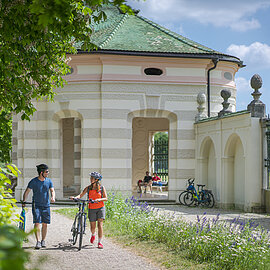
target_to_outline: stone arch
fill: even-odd
[[[77,118],[81,120],[83,119],[82,115],[78,112],[74,110],[70,110],[66,109],[67,110],[61,110],[57,112],[53,115],[53,120],[57,122],[64,118]]]
[[[201,163],[199,175],[200,177],[201,178],[197,180],[205,184],[208,189],[212,190],[212,191],[216,199],[219,200],[219,193],[217,189],[216,165],[216,151],[214,143],[211,137],[207,136],[208,137],[204,138],[200,146],[200,163]]]
[[[146,109],[142,110],[139,110],[131,112],[128,115],[128,121],[131,122],[134,117],[140,117],[157,118],[165,118],[169,119],[170,123],[173,123],[177,121],[177,115],[174,113],[166,110],[152,109]]]
[[[239,209],[244,209],[245,199],[245,160],[244,149],[242,141],[239,135],[235,133],[230,135],[226,143],[224,153],[224,183],[225,187],[224,191],[225,203],[230,207],[232,206]]]

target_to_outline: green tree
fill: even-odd
[[[0,113],[0,162],[10,162],[11,141],[12,133],[12,120],[10,112],[8,112],[4,110],[3,109]]]
[[[92,50],[97,47],[92,42],[91,37],[93,26],[102,20],[106,20],[106,15],[102,10],[103,4],[110,4],[119,7],[125,12],[132,12],[125,4],[126,0],[12,0],[0,0],[0,114],[4,109],[5,113],[1,117],[4,120],[0,129],[0,137],[9,132],[10,118],[6,113],[21,113],[21,119],[29,119],[35,110],[31,100],[36,99],[45,98],[52,101],[54,94],[54,88],[63,86],[64,81],[62,77],[69,71],[67,54],[76,54],[76,42],[80,42],[82,50]],[[5,146],[9,152],[9,142]],[[2,159],[7,156],[4,153]],[[10,138],[9,134],[6,139]]]

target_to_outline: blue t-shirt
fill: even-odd
[[[46,207],[50,206],[50,202],[49,193],[50,188],[53,188],[53,186],[52,182],[50,178],[45,178],[45,180],[43,181],[39,180],[38,177],[34,177],[28,184],[28,188],[32,189],[33,193],[33,201],[37,207],[38,206]]]

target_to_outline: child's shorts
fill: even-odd
[[[95,209],[88,209],[88,217],[90,221],[90,222],[94,222],[98,220],[98,219],[102,219],[105,220],[105,206],[103,206],[103,207]]]

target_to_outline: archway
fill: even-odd
[[[241,139],[238,135],[234,134],[229,137],[225,149],[225,156],[224,160],[225,162],[224,166],[225,172],[225,192],[226,204],[229,206],[233,206],[238,209],[243,209],[245,202],[245,163],[244,150]]]
[[[208,190],[209,189],[213,191],[214,196],[218,201],[220,196],[218,189],[217,191],[216,172],[216,154],[214,144],[211,138],[207,136],[207,139],[206,137],[201,145],[201,171],[200,173],[201,179],[202,184],[205,184]]]
[[[155,167],[153,159],[153,155],[155,155],[153,152],[153,138],[155,133],[161,131],[169,133],[169,120],[165,118],[156,118],[138,117],[134,117],[132,123],[132,131],[133,129],[132,144],[132,186],[136,187],[138,180],[143,178],[147,170],[152,174],[154,173]],[[164,167],[168,172],[168,165]],[[168,151],[167,153],[167,161],[168,159]],[[159,171],[162,171],[161,167]]]
[[[63,189],[63,196],[66,197],[76,194],[80,191],[81,187],[81,122],[82,116],[78,112],[71,110],[63,110],[58,112],[54,115],[53,119],[59,123],[60,133],[60,147],[61,169],[60,167],[61,175],[61,182]]]

